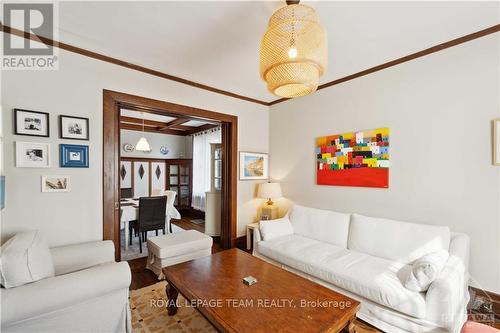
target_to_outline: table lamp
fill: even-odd
[[[268,199],[266,206],[262,210],[262,219],[274,219],[278,218],[278,207],[273,203],[272,198],[278,198],[282,197],[281,187],[279,183],[273,183],[264,183],[259,185],[258,194],[258,198]]]

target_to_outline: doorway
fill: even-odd
[[[117,260],[121,259],[120,249],[121,245],[120,232],[121,228],[120,215],[120,198],[122,194],[120,188],[121,149],[120,144],[120,110],[125,109],[150,114],[171,117],[186,122],[191,121],[206,122],[220,125],[222,141],[219,147],[219,155],[212,163],[217,164],[219,168],[217,175],[210,181],[217,182],[217,188],[220,192],[220,244],[222,248],[230,248],[235,246],[236,238],[237,156],[237,117],[220,113],[143,97],[106,90],[103,90],[103,211],[103,239],[108,240],[113,240],[115,244],[115,255]]]

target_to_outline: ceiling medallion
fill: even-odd
[[[289,98],[304,96],[316,91],[319,83],[319,78],[326,72],[328,55],[326,31],[318,22],[317,14],[313,8],[299,3],[299,1],[287,1],[287,6],[278,9],[270,18],[268,28],[261,41],[260,58],[260,74],[263,80],[267,82],[268,90],[277,96]]]

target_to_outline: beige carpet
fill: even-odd
[[[176,316],[168,316],[166,306],[166,297],[165,290],[166,282],[163,281],[141,289],[130,291],[130,304],[132,315],[132,329],[134,333],[146,333],[153,332],[157,333],[166,332],[198,333],[213,332],[218,332],[195,308],[185,307],[185,300],[179,293],[178,300],[179,308]]]

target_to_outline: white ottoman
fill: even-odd
[[[211,255],[211,249],[213,241],[211,237],[194,230],[190,230],[149,238],[147,239],[148,251],[148,259],[146,268],[158,275],[158,279],[164,279],[162,268],[198,258]]]

